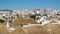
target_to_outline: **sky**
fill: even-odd
[[[60,11],[60,0],[0,0],[0,9],[11,9],[13,10],[16,9],[14,10],[18,9],[16,10],[21,9],[35,9],[46,8],[59,9]]]

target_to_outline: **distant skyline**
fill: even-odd
[[[49,8],[56,9],[60,10],[60,0],[0,0],[0,9],[8,9],[13,10],[26,9],[36,9],[45,8]]]

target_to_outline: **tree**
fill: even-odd
[[[3,23],[5,21],[1,19],[0,18],[0,23]]]
[[[32,15],[29,17],[35,19],[37,17],[34,15]]]

